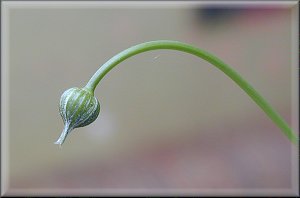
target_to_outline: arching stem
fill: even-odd
[[[93,92],[100,81],[108,72],[118,64],[130,57],[140,53],[153,50],[164,49],[175,50],[185,52],[199,57],[207,61],[218,68],[223,72],[235,82],[237,83],[239,87],[243,89],[254,101],[270,118],[281,130],[292,143],[297,144],[298,140],[296,135],[285,121],[257,91],[243,78],[234,70],[228,65],[215,56],[203,50],[181,42],[164,40],[160,40],[158,41],[152,41],[136,45],[125,50],[114,56],[98,69],[96,73],[92,77],[85,87]]]

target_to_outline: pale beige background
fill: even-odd
[[[133,45],[146,41],[163,39],[176,40],[189,43],[211,52],[233,67],[253,85],[279,112],[290,123],[291,119],[292,69],[291,61],[292,27],[291,9],[283,8],[245,8],[221,17],[215,21],[202,18],[204,7],[199,6],[183,7],[119,6],[106,6],[65,8],[41,6],[34,8],[28,7],[10,8],[9,13],[9,81],[9,192],[14,193],[56,193],[65,189],[65,193],[84,192],[109,189],[114,190],[127,189],[129,193],[139,189],[150,192],[157,190],[184,190],[195,189],[198,194],[208,189],[220,190],[225,189],[246,193],[254,189],[287,192],[292,188],[291,145],[279,130],[249,97],[226,76],[211,65],[200,59],[180,52],[163,50],[144,53],[127,60],[115,68],[101,81],[95,93],[101,104],[101,111],[97,120],[89,126],[75,130],[68,138],[62,148],[53,144],[60,134],[63,124],[58,112],[58,102],[63,91],[71,87],[83,87],[101,64],[117,53]]]

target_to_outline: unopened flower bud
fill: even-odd
[[[88,125],[94,121],[95,121],[99,114],[100,110],[100,105],[98,101],[94,95],[90,90],[83,88],[70,88],[63,93],[60,100],[59,109],[60,114],[63,119],[64,123],[64,129],[59,138],[54,144],[63,144],[69,132],[76,128],[81,127]]]

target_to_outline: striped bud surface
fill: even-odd
[[[66,138],[69,132],[76,128],[81,127],[88,125],[94,121],[95,121],[99,114],[100,110],[100,105],[98,101],[94,95],[90,90],[83,88],[70,88],[63,93],[61,97],[59,107],[59,111],[64,123],[64,129],[57,141],[54,143],[62,145]]]

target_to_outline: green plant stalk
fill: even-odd
[[[181,42],[176,41],[162,40],[152,41],[136,45],[125,50],[114,56],[98,69],[96,73],[94,74],[85,87],[93,93],[96,87],[100,81],[110,70],[123,61],[130,57],[144,52],[153,50],[164,49],[175,50],[185,52],[199,57],[207,61],[218,68],[223,72],[235,82],[237,83],[239,87],[243,89],[254,101],[269,117],[281,130],[286,137],[294,144],[297,144],[298,138],[289,126],[284,120],[271,106],[249,83],[234,70],[231,67],[215,56],[203,50]]]

